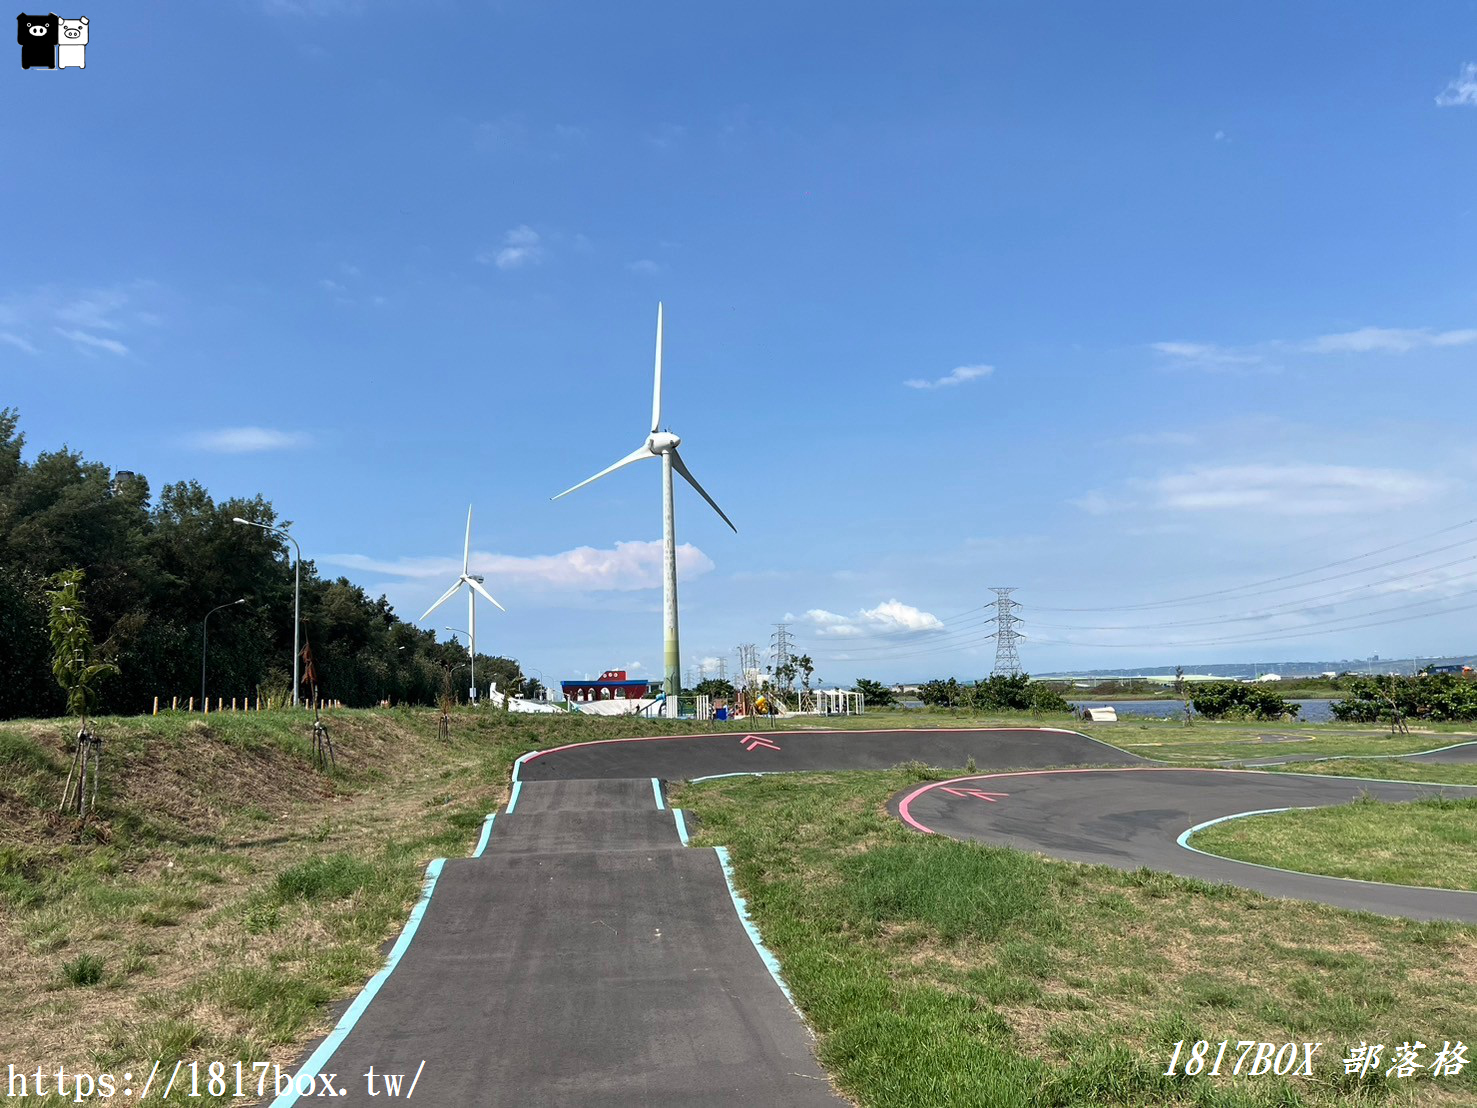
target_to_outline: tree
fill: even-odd
[[[858,678],[855,683],[854,690],[862,695],[866,706],[880,708],[889,706],[895,702],[895,695],[891,688],[877,681],[864,678]]]
[[[88,729],[88,717],[96,701],[96,683],[102,677],[117,673],[117,667],[108,662],[95,662],[93,639],[80,592],[85,574],[80,570],[75,569],[55,574],[52,579],[53,588],[48,594],[50,605],[49,628],[53,654],[52,671],[66,698],[67,710],[79,719],[79,728],[72,769],[68,776],[61,804],[62,809],[68,808],[74,776],[77,784],[76,803],[79,816],[85,821],[88,811],[90,783],[94,805],[97,797],[100,741]]]
[[[734,685],[725,679],[713,678],[707,678],[699,683],[693,691],[698,695],[704,695],[714,699],[722,698],[730,701],[735,695]]]
[[[793,659],[791,680],[797,668],[801,676],[805,693],[809,694],[811,687],[811,681],[815,668],[812,660],[809,655],[799,655]]]

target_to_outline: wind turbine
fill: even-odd
[[[483,587],[484,576],[470,574],[469,567],[472,506],[469,506],[464,551],[463,571],[456,581],[419,619],[423,623],[434,611],[451,598],[464,585],[468,587],[469,629],[469,651],[471,658],[471,696],[474,704],[476,700],[475,663],[475,600],[478,593],[500,610],[507,611]]]
[[[662,460],[664,591],[664,715],[676,716],[676,697],[681,688],[673,485],[673,470],[681,475],[736,533],[737,529],[718,505],[696,480],[683,462],[677,450],[682,439],[669,431],[661,430],[662,347],[663,323],[662,306],[659,302],[658,311],[651,430],[644,444],[609,467],[552,498],[558,499],[625,466],[647,458],[658,457]]]

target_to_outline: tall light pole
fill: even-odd
[[[275,527],[238,517],[233,517],[233,522],[244,525],[253,526],[284,537],[291,541],[296,551],[295,570],[294,623],[293,652],[293,678],[292,701],[294,709],[299,707],[300,623],[300,574],[301,552],[299,544],[284,528]]]
[[[202,622],[202,651],[201,674],[201,696],[202,710],[204,709],[206,698],[206,658],[208,639],[208,619],[216,612],[234,606],[247,603],[247,598],[243,598],[218,606],[207,613]]]
[[[470,644],[474,643],[474,638],[471,632],[447,626],[443,629],[456,633],[467,635],[469,641],[470,681],[471,703],[475,707],[477,703],[477,689],[475,681],[475,658],[474,647]]]

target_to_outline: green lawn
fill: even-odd
[[[909,832],[885,813],[886,798],[920,776],[900,771],[730,779],[675,787],[671,801],[692,814],[698,845],[728,845],[742,894],[818,1039],[820,1057],[844,1091],[866,1106],[1193,1106],[1204,1108],[1470,1102],[1477,1094],[1477,1074],[1440,1082],[1348,1077],[1339,1062],[1348,1046],[1400,1036],[1468,1041],[1477,1015],[1477,927],[1386,919],[1155,874],[1082,866]],[[1324,1041],[1312,1080],[1162,1077],[1174,1041],[1184,1040]]]
[[[1477,891],[1477,799],[1432,798],[1415,802],[1394,804],[1362,799],[1351,804],[1249,817],[1216,824],[1196,834],[1190,841],[1196,848],[1226,857],[1304,872],[1381,882]]]

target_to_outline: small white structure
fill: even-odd
[[[804,693],[801,699],[801,710],[812,714],[825,715],[861,715],[865,711],[863,694],[853,691],[834,688],[832,689],[815,689],[810,692],[810,703],[806,705]]]
[[[1282,679],[1280,675],[1275,673],[1267,673],[1261,675],[1256,678],[1256,683],[1280,682]]]
[[[1095,708],[1091,707],[1083,709],[1084,721],[1098,723],[1118,722],[1118,719],[1115,708],[1108,706]]]

